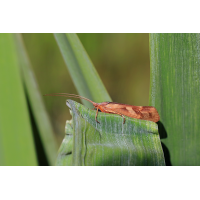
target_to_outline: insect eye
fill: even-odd
[[[68,101],[66,101],[66,105],[71,109],[71,107]]]

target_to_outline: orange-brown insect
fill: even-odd
[[[86,100],[92,103],[93,105],[97,110],[96,114],[95,119],[98,123],[97,118],[98,110],[102,111],[100,112],[108,113],[117,114],[123,117],[124,118],[124,122],[122,123],[125,123],[125,117],[123,116],[127,116],[129,117],[138,119],[147,120],[155,122],[158,122],[160,119],[160,117],[155,107],[149,106],[135,106],[124,104],[113,102],[108,102],[96,103],[86,98],[79,95],[64,93],[56,93],[52,94],[47,94],[43,96],[60,96],[77,98]]]

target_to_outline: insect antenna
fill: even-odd
[[[91,101],[91,100],[86,98],[79,95],[72,94],[66,93],[54,93],[50,94],[46,94],[42,96],[57,96],[70,97],[82,99],[90,102],[94,105],[95,104],[97,104],[95,102]]]

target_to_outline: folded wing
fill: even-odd
[[[147,120],[155,122],[159,121],[160,119],[159,115],[155,107],[149,106],[135,106],[124,104],[117,103],[113,102],[109,102],[104,108],[105,111],[110,113],[124,115],[129,117],[134,118],[145,120]]]

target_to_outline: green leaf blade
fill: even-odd
[[[42,146],[44,147],[45,155],[47,158],[49,164],[51,165],[55,165],[55,162],[57,154],[57,149],[58,149],[54,134],[48,117],[46,112],[36,80],[34,74],[33,70],[24,46],[22,38],[20,34],[14,34],[14,39],[16,46],[19,63],[22,73],[22,77],[25,87],[27,95],[27,100],[29,101],[31,110],[42,142]]]
[[[80,95],[88,98],[93,101],[98,102],[111,101],[111,99],[104,86],[99,76],[85,50],[76,34],[54,34],[56,40],[60,49],[65,62],[67,66],[73,81],[77,90]],[[90,103],[83,100],[84,105],[85,105],[91,108],[92,106]]]
[[[157,126],[154,122],[147,121],[134,119],[127,117],[124,125],[123,123],[123,119],[121,116],[104,113],[98,113],[98,118],[99,124],[95,121],[95,117],[96,111],[90,110],[80,104],[71,100],[68,100],[70,106],[72,110],[73,116],[73,140],[72,161],[72,165],[98,165],[96,166],[107,165],[165,165],[163,154],[158,133]]]
[[[37,165],[37,161],[35,152],[34,143],[28,111],[28,107],[26,101],[21,79],[20,75],[19,66],[16,54],[14,39],[12,34],[0,34],[0,92],[1,90],[0,97],[0,165]]]
[[[200,126],[199,124],[200,118],[199,112],[200,108],[200,102],[199,104],[200,95],[200,34],[150,34],[150,42],[151,74],[151,87],[150,104],[156,107],[160,115],[162,124],[165,130],[166,131],[161,131],[165,136],[162,140],[169,150],[170,156],[169,164],[176,165],[200,165],[200,150],[199,146],[200,136],[199,132]]]
[[[64,139],[63,140],[62,144],[59,149],[58,154],[57,160],[56,161],[56,165],[59,166],[72,166],[72,157],[73,141],[73,124],[72,120],[67,120],[65,128],[66,135]]]

